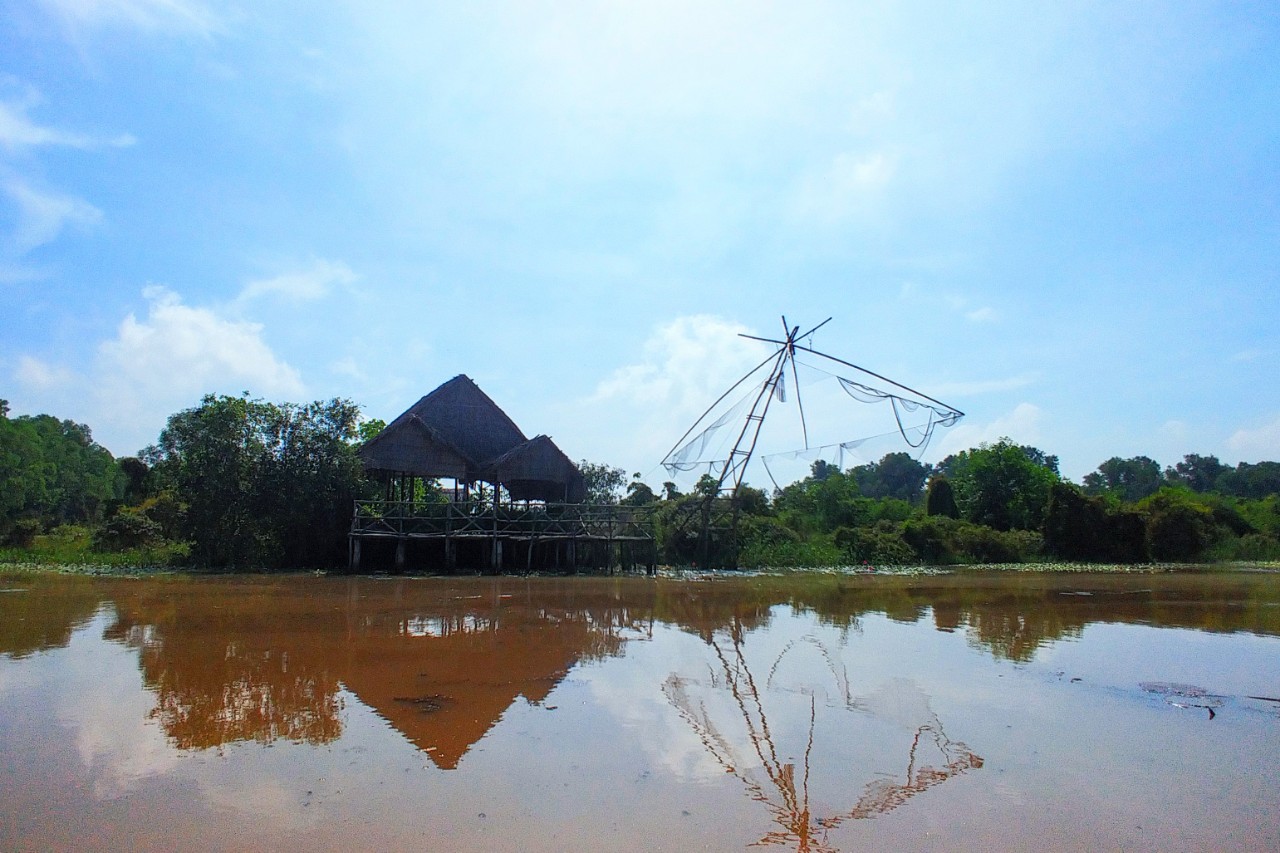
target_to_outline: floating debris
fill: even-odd
[[[441,710],[448,701],[448,697],[438,694],[433,694],[421,697],[394,697],[395,701],[416,706],[423,713],[433,713]]]
[[[1140,682],[1139,687],[1144,691],[1162,696],[1168,704],[1180,708],[1200,708],[1208,711],[1209,719],[1213,719],[1217,716],[1215,709],[1222,707],[1224,697],[1212,694],[1198,686],[1178,683],[1156,682]]]

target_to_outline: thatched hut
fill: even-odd
[[[607,568],[645,563],[651,568],[657,563],[651,515],[643,508],[582,505],[586,491],[582,472],[545,434],[528,439],[514,422],[466,375],[458,375],[419,400],[358,450],[367,471],[387,484],[384,500],[357,500],[350,535],[350,567],[359,570],[365,545],[376,551],[394,542],[394,565],[501,570]],[[430,490],[424,503],[420,481],[453,481],[452,497]],[[475,500],[474,485],[489,484],[484,500]]]
[[[466,487],[481,481],[506,490],[512,499],[551,502],[579,502],[584,496],[583,477],[575,464],[544,434],[528,440],[516,424],[466,375],[458,375],[425,396],[389,424],[358,451],[368,471],[379,473],[389,483],[398,478],[447,478]]]

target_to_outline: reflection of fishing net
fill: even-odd
[[[744,652],[745,638],[735,626],[726,640],[718,636],[708,640],[709,657],[704,677],[683,677],[673,672],[662,686],[664,693],[716,764],[744,784],[747,795],[766,809],[775,827],[752,846],[785,845],[806,853],[832,849],[825,835],[847,821],[871,818],[899,808],[916,794],[984,763],[961,742],[949,740],[925,693],[910,679],[893,679],[865,696],[853,698],[847,672],[837,653],[815,637],[805,636],[789,642],[772,662],[762,682],[757,680]],[[860,721],[882,722],[909,735],[904,774],[877,778],[865,784],[859,797],[847,776],[851,765],[821,760],[833,741],[856,742]],[[809,668],[798,667],[795,653],[810,650]],[[818,814],[817,802],[824,803],[825,817]],[[774,695],[766,711],[765,693]]]

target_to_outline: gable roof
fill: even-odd
[[[458,375],[429,393],[395,419],[358,451],[366,469],[396,472],[425,477],[448,477],[466,481],[480,480],[504,485],[515,500],[580,501],[584,494],[582,475],[570,459],[544,434],[528,440],[514,422],[467,375]]]
[[[586,493],[583,477],[576,465],[545,435],[540,435],[513,448],[485,467],[485,478],[491,482],[501,482],[506,486],[513,499],[574,502],[580,502]]]

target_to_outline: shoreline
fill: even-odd
[[[1204,573],[1280,573],[1280,561],[1233,561],[1210,563],[1158,563],[1128,564],[1056,562],[935,565],[774,567],[749,569],[702,569],[691,566],[661,566],[653,577],[688,580],[739,577],[776,577],[799,576],[854,577],[866,576],[905,577],[995,573],[1027,574],[1123,574]],[[93,577],[140,578],[167,576],[194,578],[236,576],[287,576],[409,578],[462,578],[469,577],[524,578],[535,577],[562,578],[651,577],[643,571],[604,573],[492,573],[480,571],[448,574],[427,572],[376,573],[351,573],[339,570],[295,569],[204,569],[180,566],[121,565],[76,562],[66,563],[0,560],[0,579],[54,575]]]

